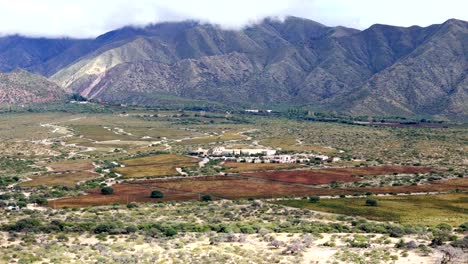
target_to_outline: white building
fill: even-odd
[[[211,150],[211,154],[217,156],[226,156],[233,155],[231,156],[240,155],[272,155],[276,154],[276,150],[268,149],[228,149],[224,147],[216,147]]]

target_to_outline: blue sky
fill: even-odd
[[[94,37],[113,29],[128,25],[142,26],[151,23],[192,19],[218,24],[224,28],[237,29],[250,24],[255,23],[268,16],[282,18],[288,15],[292,15],[311,19],[330,26],[340,25],[362,29],[366,28],[375,23],[403,26],[419,25],[424,26],[436,23],[441,23],[450,18],[468,20],[468,0],[448,0],[442,1],[426,0],[248,0],[93,0],[0,0],[0,35],[17,33],[30,36],[43,36]]]

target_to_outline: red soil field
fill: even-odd
[[[82,207],[104,205],[110,205],[115,203],[124,204],[131,202],[156,202],[161,200],[166,201],[175,201],[198,200],[200,194],[209,194],[217,198],[235,199],[242,198],[259,198],[300,197],[314,195],[342,195],[364,194],[369,191],[376,194],[397,193],[442,192],[453,191],[457,189],[464,192],[468,192],[468,178],[461,178],[449,180],[434,181],[424,185],[353,188],[322,188],[310,186],[305,186],[264,180],[252,178],[245,178],[233,176],[205,176],[207,177],[172,179],[160,179],[128,182],[124,184],[118,184],[113,186],[114,190],[114,194],[110,195],[102,195],[98,189],[89,191],[89,195],[65,198],[49,201],[49,207]],[[155,189],[161,190],[165,195],[164,199],[155,199],[149,198],[149,193]]]
[[[250,178],[245,178],[234,176],[207,176],[204,177],[180,179],[158,180],[153,180],[145,181],[145,184],[149,184],[155,187],[188,192],[213,195],[217,197],[231,199],[253,197],[274,197],[283,196],[306,195],[312,192],[314,189],[307,187],[276,182],[266,181],[260,179]]]
[[[344,194],[348,195],[359,194],[370,192],[378,194],[391,193],[426,192],[445,192],[457,189],[461,191],[468,191],[468,178],[432,182],[426,185],[406,186],[373,187],[359,188],[326,188],[312,187],[271,181],[267,181],[260,179],[231,176],[209,176],[205,177],[180,179],[156,180],[151,180],[137,183],[151,185],[156,187],[188,192],[210,194],[217,197],[230,199],[243,198],[266,198],[290,196],[329,195],[337,195]]]
[[[150,198],[150,194],[155,188],[150,185],[145,186],[136,184],[117,184],[112,186],[114,193],[110,195],[103,195],[100,193],[100,189],[89,190],[87,195],[83,195],[75,197],[68,197],[49,201],[49,206],[53,208],[72,207],[83,207],[118,204],[127,204],[131,202],[140,202],[155,203],[159,201],[178,201],[195,200],[199,198],[198,195],[185,192],[158,189],[164,193],[164,198],[160,199]]]
[[[334,181],[339,182],[354,182],[362,180],[357,175],[366,176],[371,176],[386,175],[394,173],[405,173],[409,174],[420,173],[429,173],[432,169],[427,167],[405,166],[374,166],[372,167],[363,167],[341,168],[330,168],[320,169],[302,170],[280,171],[245,173],[241,176],[266,179],[276,181],[311,185],[322,184],[328,184]]]

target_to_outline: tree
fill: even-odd
[[[81,95],[77,93],[73,93],[71,96],[71,100],[78,101],[86,101],[87,99]]]
[[[113,188],[109,187],[104,187],[102,188],[101,189],[101,194],[105,195],[109,195],[113,194],[114,191]]]
[[[150,197],[153,198],[163,198],[164,196],[164,195],[161,191],[157,190],[153,190],[151,193]]]
[[[202,201],[212,201],[212,196],[208,194],[204,194],[206,195],[202,195],[201,198]]]
[[[378,201],[374,199],[367,199],[365,203],[367,206],[378,206]]]
[[[313,196],[309,197],[309,202],[312,203],[318,203],[320,201],[320,197],[318,196]]]

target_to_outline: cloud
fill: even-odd
[[[425,0],[314,0],[135,0],[0,0],[0,34],[19,34],[31,36],[45,36],[94,37],[111,30],[128,25],[141,26],[153,23],[171,21],[180,21],[190,19],[217,24],[226,28],[236,29],[261,20],[266,17],[271,16],[280,18],[290,15],[308,18],[331,26],[342,25],[350,27],[365,28],[375,23],[389,24],[403,26],[418,25],[425,26],[435,23],[440,23],[450,18],[468,20],[468,0],[447,0],[443,1]]]

